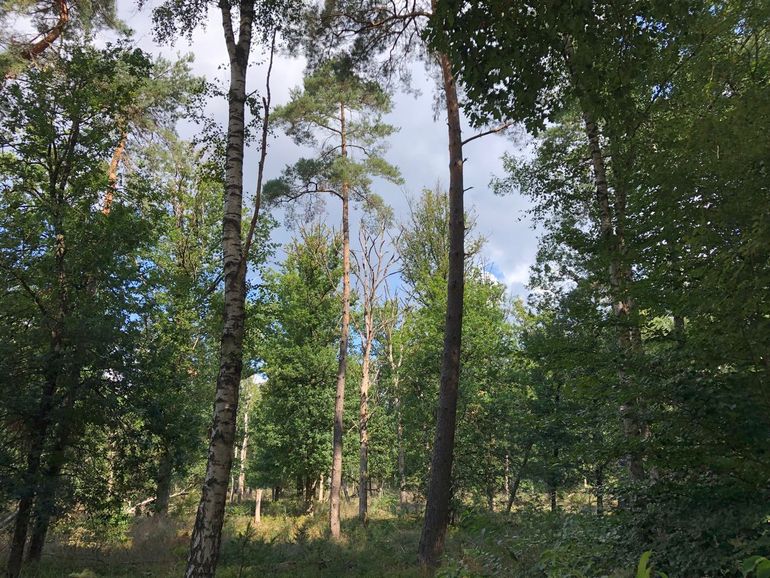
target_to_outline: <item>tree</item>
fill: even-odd
[[[629,395],[619,407],[631,450],[627,459],[630,477],[640,482],[646,475],[640,450],[649,428],[642,418],[639,387],[629,372],[642,352],[637,308],[632,295],[634,261],[629,261],[627,219],[628,176],[635,170],[633,147],[625,146],[648,116],[650,95],[657,99],[655,86],[666,86],[672,74],[688,57],[678,49],[680,40],[687,37],[687,24],[699,16],[705,8],[686,2],[671,4],[626,3],[622,7],[612,2],[571,6],[570,11],[554,11],[547,3],[513,8],[495,1],[476,3],[455,21],[459,2],[441,1],[431,28],[434,45],[448,51],[457,63],[458,73],[469,95],[468,112],[477,123],[502,118],[522,121],[535,132],[570,105],[578,108],[593,173],[595,211],[592,215],[600,233],[599,246],[606,266],[605,282],[614,311],[621,360],[618,366],[618,380]],[[485,40],[490,37],[503,39],[503,50]]]
[[[191,542],[186,577],[213,576],[218,559],[226,499],[235,442],[239,388],[242,375],[244,327],[246,318],[246,283],[248,254],[258,217],[270,112],[269,65],[263,107],[261,148],[254,213],[244,241],[242,226],[243,194],[243,165],[246,129],[246,80],[252,44],[256,37],[265,44],[271,42],[271,64],[277,33],[284,27],[297,3],[291,0],[264,1],[242,0],[236,3],[218,3],[222,18],[223,33],[229,58],[228,119],[225,167],[225,202],[222,226],[224,301],[219,366],[206,476]],[[169,0],[153,10],[156,33],[162,40],[173,40],[179,32],[190,35],[203,19],[209,7],[209,2],[177,2]],[[238,17],[237,36],[233,20],[237,11]]]
[[[358,281],[363,309],[363,329],[360,333],[362,342],[362,373],[360,385],[359,424],[359,519],[366,524],[368,514],[369,460],[368,448],[369,444],[368,426],[370,418],[369,397],[372,352],[375,340],[382,331],[382,322],[375,318],[376,314],[375,310],[382,291],[386,289],[390,270],[397,258],[394,253],[388,254],[386,244],[389,240],[387,232],[392,224],[393,217],[391,208],[370,198],[369,212],[362,221],[359,234],[360,257],[354,253],[356,264],[355,275]]]
[[[145,256],[144,283],[141,290],[147,302],[142,313],[142,334],[138,341],[136,371],[131,374],[139,392],[134,402],[141,426],[135,435],[151,435],[148,445],[155,451],[151,458],[156,464],[153,510],[163,516],[167,511],[172,482],[176,475],[185,473],[200,454],[198,449],[205,436],[205,409],[208,386],[216,376],[210,371],[215,355],[215,345],[209,337],[214,326],[211,285],[217,282],[217,266],[220,258],[218,206],[222,190],[222,182],[214,160],[188,142],[167,138],[160,144],[150,144],[134,153],[134,171],[127,175],[127,189],[145,187],[162,195],[154,221],[158,239]]]
[[[328,230],[320,226],[300,229],[300,237],[287,246],[287,256],[279,271],[266,273],[263,289],[267,323],[261,330],[263,334],[260,355],[265,362],[259,369],[267,378],[258,401],[253,407],[251,421],[259,434],[253,446],[249,477],[256,487],[285,486],[297,480],[302,481],[306,511],[312,510],[314,490],[318,481],[330,466],[331,424],[333,402],[332,387],[336,373],[335,353],[338,343],[339,292],[338,287],[341,274],[341,245],[338,238],[331,237]]]
[[[456,424],[457,390],[459,381],[462,320],[464,255],[463,161],[463,146],[481,135],[503,130],[503,126],[462,140],[460,105],[452,61],[447,51],[429,49],[430,62],[441,71],[441,91],[447,116],[448,135],[450,219],[449,234],[449,261],[444,341],[445,346],[442,358],[441,385],[438,402],[439,414],[433,448],[432,476],[419,549],[420,562],[426,566],[435,566],[442,551],[448,522],[451,475]],[[436,6],[435,2],[401,2],[384,5],[379,2],[341,2],[327,3],[320,21],[330,24],[331,35],[339,41],[355,36],[349,51],[355,61],[365,68],[376,68],[388,78],[403,70],[409,55],[425,48],[421,43],[427,22]],[[376,60],[383,53],[387,55],[384,62]]]
[[[342,478],[343,432],[345,386],[349,341],[350,309],[350,199],[367,200],[373,175],[395,182],[401,181],[397,170],[382,158],[382,140],[394,132],[394,128],[382,122],[382,115],[390,110],[390,97],[376,84],[357,77],[344,59],[326,63],[305,79],[304,90],[294,90],[290,103],[277,109],[274,117],[287,128],[287,133],[301,144],[318,145],[320,135],[325,135],[317,158],[300,160],[285,171],[282,179],[274,182],[268,192],[273,199],[296,199],[308,195],[332,194],[342,202],[342,314],[334,420],[333,454],[330,487],[330,528],[334,538],[340,537],[340,494]],[[361,155],[360,161],[355,159],[356,152]]]
[[[68,38],[77,38],[82,35],[104,27],[122,29],[123,25],[116,18],[114,0],[83,1],[79,0],[57,0],[50,2],[35,0],[11,0],[0,7],[0,22],[5,30],[0,37],[0,47],[5,48],[0,54],[0,73],[5,81],[19,72],[27,65],[40,59],[58,41]],[[37,34],[31,38],[21,39],[8,33],[11,29],[6,21],[20,17],[29,18]]]
[[[2,270],[9,327],[29,326],[29,339],[9,336],[8,346],[27,361],[4,371],[6,395],[25,382],[25,395],[7,405],[8,420],[29,424],[20,440],[20,457],[26,464],[14,492],[18,505],[7,570],[11,577],[19,574],[30,518],[35,514],[29,556],[39,560],[54,509],[62,471],[71,459],[70,450],[89,424],[105,416],[100,393],[119,388],[128,348],[124,340],[130,332],[133,297],[129,280],[137,276],[135,256],[146,240],[141,237],[148,229],[139,198],[126,200],[120,211],[108,221],[92,210],[106,183],[105,156],[117,141],[113,117],[136,102],[133,87],[147,76],[153,65],[143,52],[114,46],[104,50],[77,47],[52,66],[29,70],[7,84],[0,98],[3,187]]]

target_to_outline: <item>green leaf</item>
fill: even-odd
[[[759,561],[764,558],[760,556],[753,556],[745,560],[744,560],[741,566],[741,571],[744,577],[752,572],[757,565]]]
[[[643,553],[639,561],[637,569],[636,578],[650,578],[650,570],[648,564],[652,553],[651,549]]]
[[[754,570],[756,578],[770,578],[770,559],[762,558],[757,564]]]

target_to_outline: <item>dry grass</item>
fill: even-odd
[[[415,516],[399,516],[389,502],[374,500],[369,523],[365,527],[357,519],[357,502],[343,503],[343,539],[331,541],[328,530],[328,509],[322,504],[313,515],[296,515],[291,500],[275,503],[265,502],[261,525],[252,526],[248,503],[230,508],[226,518],[218,578],[245,578],[258,576],[332,578],[343,576],[380,577],[415,577],[420,575],[416,564],[415,549],[419,534],[419,522]],[[43,578],[142,577],[179,577],[184,569],[192,520],[189,515],[164,518],[135,518],[120,537],[100,541],[97,533],[72,525],[57,532],[54,541],[47,546],[43,561],[37,567],[27,566],[22,576]]]

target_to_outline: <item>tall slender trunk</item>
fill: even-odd
[[[186,578],[213,578],[218,560],[229,478],[232,465],[239,391],[242,369],[243,340],[245,316],[245,267],[241,236],[246,82],[254,12],[254,2],[243,0],[240,4],[239,40],[235,41],[230,4],[221,2],[223,27],[230,63],[230,83],[228,95],[229,113],[227,135],[225,201],[222,233],[224,286],[223,325],[220,346],[220,356],[207,465],[201,496],[191,539]]]
[[[533,441],[529,441],[526,445],[523,456],[521,465],[518,470],[510,489],[506,506],[506,512],[510,513],[512,507],[515,502],[516,496],[527,465],[533,444]]]
[[[63,330],[69,307],[69,301],[65,263],[66,250],[65,237],[61,216],[57,213],[54,217],[55,244],[54,253],[57,283],[58,303],[55,316],[52,322],[50,348],[50,358],[47,364],[44,384],[37,412],[31,430],[32,437],[27,457],[27,462],[24,478],[24,490],[19,502],[10,545],[7,566],[7,575],[11,578],[16,578],[20,573],[34,501],[40,488],[40,473],[44,448],[52,420],[56,393],[60,389],[63,367]],[[63,202],[62,193],[57,183],[52,178],[50,193],[52,202],[59,205]],[[73,135],[78,134],[78,124],[73,125]]]
[[[330,531],[333,539],[340,539],[340,494],[342,482],[343,433],[344,403],[350,316],[350,249],[349,226],[349,184],[345,182],[341,186],[342,208],[343,265],[343,283],[341,333],[339,350],[335,405],[333,433],[333,454],[330,485]],[[341,155],[344,159],[347,155],[346,127],[344,103],[340,103]]]
[[[510,457],[507,451],[504,458],[504,471],[503,490],[505,495],[508,496],[510,492]]]
[[[608,277],[614,316],[618,325],[617,340],[621,355],[621,361],[618,370],[620,385],[625,387],[629,384],[627,361],[631,353],[641,351],[641,334],[634,318],[635,303],[628,293],[632,275],[631,266],[625,262],[625,224],[626,196],[622,186],[616,186],[614,201],[611,201],[606,165],[606,156],[602,148],[599,127],[589,107],[581,100],[582,117],[593,170],[596,203],[599,211],[599,225],[603,248],[609,257]],[[645,476],[642,456],[637,449],[646,429],[638,415],[637,402],[632,394],[619,408],[625,437],[633,447],[627,458],[629,474],[632,480],[642,480]],[[564,38],[564,56],[573,84],[579,88],[579,76],[574,67],[574,46],[572,38],[568,36]]]
[[[634,326],[633,316],[635,304],[628,294],[628,286],[631,280],[631,269],[623,260],[624,246],[624,230],[623,223],[626,203],[624,195],[616,193],[615,204],[611,204],[607,177],[605,156],[601,146],[598,125],[588,111],[584,109],[583,118],[594,174],[596,200],[600,214],[600,230],[603,242],[610,258],[609,271],[609,280],[611,296],[613,303],[613,313],[617,323],[617,339],[622,358],[618,370],[619,381],[624,389],[629,386],[627,359],[633,352],[641,348],[641,339],[638,327]],[[620,411],[625,437],[634,447],[627,457],[628,469],[631,479],[638,481],[645,477],[643,462],[637,447],[643,435],[643,429],[638,416],[637,402],[632,395],[621,405]]]
[[[156,497],[154,505],[155,513],[160,516],[166,516],[168,513],[168,509],[171,491],[171,484],[173,469],[173,461],[169,448],[165,447],[161,455],[159,463],[158,474],[156,480]]]
[[[259,525],[261,521],[261,505],[262,501],[263,489],[258,488],[255,493],[255,509],[254,513],[253,520],[254,525]]]
[[[596,487],[595,491],[596,497],[596,513],[600,518],[604,512],[604,465],[598,465],[595,470],[595,481]]]
[[[405,451],[403,439],[403,421],[400,398],[396,398],[397,424],[397,440],[399,488],[399,505],[403,508],[407,502],[406,477],[406,468]]]
[[[548,487],[548,492],[550,500],[550,504],[551,512],[556,512],[558,507],[557,502],[557,489],[558,487],[556,474],[553,470],[549,476]],[[558,447],[554,447],[552,451],[553,463],[554,464],[558,463],[559,450]]]
[[[245,490],[245,485],[246,469],[248,452],[249,430],[249,415],[247,411],[244,415],[244,432],[239,455],[239,472],[236,489],[237,502],[240,503],[242,501]]]
[[[449,147],[449,208],[450,212],[449,233],[449,259],[444,344],[442,360],[436,431],[431,464],[431,472],[424,521],[419,545],[418,554],[421,565],[431,567],[437,565],[444,548],[451,496],[451,482],[459,380],[464,284],[464,256],[463,157],[459,105],[455,80],[449,59],[444,53],[439,55],[447,113]]]
[[[362,365],[362,374],[360,386],[359,431],[360,446],[359,451],[359,484],[360,488],[367,488],[369,483],[368,466],[368,425],[369,413],[368,408],[369,378],[371,347],[373,336],[372,304],[370,302],[365,313],[366,339],[364,347]],[[367,523],[368,507],[368,491],[359,491],[359,518],[362,522]]]
[[[308,475],[303,481],[304,483],[304,511],[309,514],[313,513],[315,504],[314,499],[316,491],[317,479]]]

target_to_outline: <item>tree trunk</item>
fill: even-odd
[[[506,512],[509,514],[515,501],[518,490],[526,468],[533,444],[531,440],[526,445],[521,465],[511,486],[506,506]]]
[[[340,538],[340,494],[342,478],[344,400],[349,332],[350,312],[350,249],[349,226],[349,183],[343,183],[341,188],[342,204],[343,266],[343,283],[341,333],[339,350],[335,405],[333,437],[333,454],[330,487],[330,527],[332,538],[336,540]],[[344,159],[347,155],[346,129],[344,104],[340,103],[341,155]]]
[[[258,488],[255,493],[255,508],[254,513],[253,522],[255,526],[259,525],[261,522],[261,505],[262,501],[263,489]]]
[[[114,152],[110,162],[108,176],[108,186],[103,203],[102,212],[105,215],[110,215],[111,207],[118,184],[118,168],[124,154],[127,140],[127,134],[125,128],[121,128],[121,135],[120,140]]]
[[[156,496],[154,508],[157,515],[162,516],[166,516],[168,512],[169,501],[171,492],[171,482],[173,470],[173,462],[171,454],[168,448],[164,448],[163,452],[160,459],[156,487]]]
[[[11,578],[16,578],[20,573],[33,505],[40,487],[39,479],[46,438],[51,425],[56,393],[60,388],[63,360],[63,328],[68,312],[68,296],[65,263],[66,247],[63,226],[60,219],[55,219],[55,243],[54,252],[57,275],[58,305],[51,334],[50,351],[51,356],[46,367],[45,380],[37,413],[31,428],[32,439],[27,456],[27,463],[24,479],[24,488],[19,503],[9,550],[7,565],[7,575]],[[62,201],[58,190],[52,189],[50,193],[55,204]],[[77,127],[73,127],[73,132],[77,132]]]
[[[609,259],[609,280],[610,294],[613,304],[613,313],[618,325],[618,343],[622,358],[618,370],[619,380],[622,387],[628,383],[627,358],[632,352],[641,348],[641,339],[638,327],[634,319],[635,303],[628,293],[632,273],[631,268],[625,261],[625,223],[626,198],[621,187],[616,187],[614,202],[611,203],[605,156],[601,143],[599,127],[588,106],[581,100],[582,116],[593,170],[595,197],[600,217],[599,225],[603,245]],[[630,396],[619,408],[625,436],[634,448],[627,457],[629,475],[632,480],[642,480],[645,476],[642,458],[637,449],[646,429],[639,419],[634,396]],[[564,43],[564,58],[569,69],[573,85],[579,88],[579,77],[574,68],[574,46],[570,37],[566,37]]]
[[[72,425],[67,416],[74,406],[77,395],[77,381],[68,393],[63,404],[63,414],[47,464],[43,469],[35,507],[35,522],[33,526],[27,557],[29,561],[37,562],[41,559],[50,522],[54,514],[56,503],[56,493],[59,486],[59,482],[66,458],[66,450],[69,446],[72,433]],[[75,375],[79,377],[80,369],[69,373],[73,380]]]
[[[51,414],[53,407],[58,375],[56,365],[61,356],[61,333],[55,329],[52,338],[52,348],[53,358],[49,366],[48,374],[41,397],[39,409],[31,432],[33,436],[27,456],[27,463],[24,479],[23,493],[18,503],[17,512],[14,522],[14,528],[10,544],[7,565],[7,574],[9,578],[16,578],[20,574],[33,506],[39,487],[39,479],[42,462],[42,455],[51,421]]]
[[[397,424],[398,467],[399,483],[399,504],[402,509],[407,502],[406,479],[406,473],[405,450],[403,440],[403,420],[401,412],[401,406],[400,399],[396,398]]]
[[[448,121],[450,182],[449,187],[449,263],[447,283],[447,304],[436,431],[431,464],[431,472],[424,520],[418,553],[421,565],[428,567],[436,566],[443,551],[448,519],[451,494],[451,482],[459,380],[464,284],[464,256],[463,157],[459,105],[455,80],[448,57],[440,53],[439,58],[442,74]]]
[[[223,26],[230,62],[230,83],[228,95],[229,114],[227,135],[225,203],[223,221],[223,244],[224,304],[219,366],[207,466],[202,492],[191,539],[186,578],[208,578],[214,576],[219,554],[228,483],[232,465],[240,380],[241,380],[245,310],[245,267],[241,236],[246,85],[254,6],[253,2],[243,0],[240,4],[239,41],[235,42],[229,3],[221,3]]]
[[[619,195],[614,204],[614,226],[613,222],[613,208],[610,203],[605,158],[601,146],[598,126],[589,113],[584,111],[583,118],[594,174],[597,204],[600,212],[600,229],[605,246],[610,258],[609,271],[609,280],[614,313],[618,326],[618,343],[622,358],[618,372],[621,385],[625,389],[629,382],[626,365],[628,355],[641,345],[638,329],[633,326],[632,315],[636,305],[627,293],[631,275],[630,269],[623,261],[624,243],[622,221],[625,209],[625,196]],[[642,458],[637,448],[643,434],[643,428],[639,421],[635,401],[631,395],[619,408],[623,424],[624,435],[634,447],[627,457],[628,469],[631,479],[637,481],[645,477]]]
[[[42,39],[24,48],[19,55],[26,60],[33,61],[38,57],[58,39],[61,35],[70,20],[69,5],[66,0],[54,0],[53,4],[58,11],[58,18],[56,24],[50,28]]]
[[[318,484],[318,500],[321,504],[324,500],[324,475],[323,472],[320,476]]]
[[[508,496],[510,491],[510,455],[506,452],[504,460],[504,471],[503,490],[505,495]]]
[[[366,489],[369,485],[368,466],[368,406],[369,376],[371,349],[371,344],[374,337],[373,332],[372,308],[373,304],[369,304],[365,313],[366,337],[363,354],[362,365],[362,374],[360,386],[359,431],[360,446],[359,457],[359,486]],[[367,523],[368,507],[368,491],[359,491],[359,518],[363,523]]]
[[[236,489],[237,502],[241,504],[245,490],[245,483],[249,435],[249,415],[247,411],[244,415],[244,432],[239,457],[239,472]]]
[[[603,465],[596,466],[595,477],[596,488],[595,492],[596,496],[596,513],[600,518],[604,512],[604,469]]]

